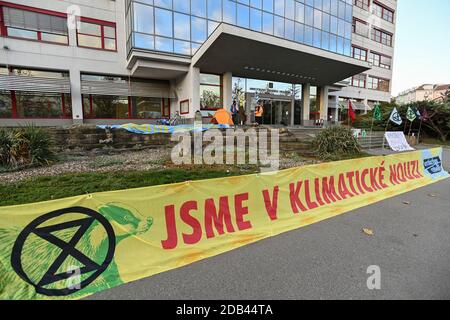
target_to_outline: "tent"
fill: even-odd
[[[231,116],[226,110],[227,109],[221,108],[223,109],[218,109],[215,113],[211,121],[213,123],[221,125],[234,125],[234,123]]]

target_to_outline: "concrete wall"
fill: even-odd
[[[41,0],[9,0],[10,2],[37,8],[66,13],[69,6],[78,5],[82,16],[116,23],[117,39],[117,52],[111,52],[93,49],[77,47],[76,30],[69,30],[69,45],[62,45],[0,37],[0,64],[32,68],[69,71],[70,76],[73,116],[73,121],[58,119],[51,120],[11,119],[0,119],[0,125],[4,126],[28,123],[32,121],[39,125],[48,126],[61,126],[73,123],[122,123],[129,122],[129,119],[104,121],[83,119],[80,76],[81,73],[94,73],[124,76],[130,76],[132,73],[126,51],[125,9],[123,0],[118,1],[106,0],[61,0],[57,1]],[[180,101],[189,100],[189,113],[181,116],[188,118],[193,118],[196,110],[200,109],[199,82],[200,69],[190,66],[188,72],[173,78],[170,83],[177,98],[171,100],[171,114],[179,110]],[[373,100],[385,100],[387,94],[370,90],[362,93],[355,92],[355,88],[345,88],[341,95],[350,94],[356,97],[363,96]],[[231,85],[229,80],[233,76],[228,72],[224,77],[224,105],[227,109],[231,104]],[[307,46],[286,42],[293,46],[299,46],[307,52],[316,53],[328,58],[336,58],[336,54]],[[386,78],[392,73],[384,70],[373,70],[374,74]],[[266,41],[267,35],[257,33],[258,39]],[[148,120],[132,121],[138,123],[147,122],[153,122]],[[342,61],[352,60],[350,58],[341,56]],[[274,37],[274,42],[283,41]],[[329,100],[323,99],[322,106]],[[152,74],[151,69],[148,73],[150,79]],[[354,39],[358,41],[367,41],[364,39]],[[377,51],[382,52],[383,48],[378,48]],[[325,109],[322,116],[326,115]],[[393,2],[387,0],[381,2]]]
[[[173,81],[173,87],[175,90],[178,99],[172,101],[173,111],[180,111],[180,102],[187,100],[189,101],[189,113],[181,116],[185,118],[193,118],[195,114],[195,111],[200,109],[200,95],[199,91],[200,79],[200,70],[190,65],[189,71],[187,74],[180,77]]]
[[[130,72],[126,67],[125,24],[124,1],[98,0],[93,1],[87,0],[55,1],[41,0],[15,0],[11,2],[32,7],[65,13],[70,5],[79,5],[82,16],[116,23],[117,41],[117,52],[112,52],[101,50],[77,47],[76,29],[69,30],[69,45],[52,44],[4,37],[0,37],[0,64],[30,68],[69,71],[70,75],[73,119],[80,122],[83,118],[81,98],[80,72],[128,76]],[[12,121],[0,119],[0,125],[6,125]],[[57,122],[61,120],[51,120]]]

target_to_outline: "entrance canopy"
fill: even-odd
[[[313,85],[330,85],[370,69],[369,64],[349,57],[257,32],[222,23],[201,47],[193,57],[192,62],[195,67],[199,67],[201,72],[221,74],[231,72],[233,76],[290,83],[309,83]]]

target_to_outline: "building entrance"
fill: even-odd
[[[300,122],[300,115],[297,106],[300,106],[301,98],[301,85],[295,84],[272,82],[262,80],[238,78],[233,78],[233,99],[238,100],[243,107],[247,116],[247,123],[256,123],[255,111],[258,104],[264,108],[262,123],[268,125],[281,125],[288,126]],[[299,117],[297,122],[295,118],[296,113]]]
[[[264,109],[263,120],[263,124],[274,125],[283,125],[287,126],[290,125],[292,100],[261,99],[261,103]]]

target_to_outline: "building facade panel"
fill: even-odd
[[[191,122],[197,110],[207,115],[219,107],[228,107],[236,96],[234,84],[237,78],[244,79],[250,90],[245,93],[255,99],[262,95],[272,110],[270,124],[304,124],[319,118],[327,121],[329,95],[332,100],[346,92],[350,98],[384,101],[389,92],[385,91],[387,80],[391,78],[391,70],[377,66],[367,71],[371,50],[385,56],[393,56],[393,48],[373,41],[369,30],[365,37],[352,32],[353,17],[357,17],[394,34],[393,29],[383,23],[375,24],[373,16],[355,5],[355,0],[127,0],[123,1],[95,0],[50,1],[46,0],[0,0],[0,7],[7,17],[0,21],[0,70],[4,76],[18,76],[18,83],[37,81],[61,72],[70,87],[70,92],[55,88],[34,92],[27,87],[0,86],[0,125],[22,124],[31,121],[41,125],[66,125],[72,123],[149,123],[177,115]],[[264,65],[243,65],[234,75],[229,69],[216,73],[205,69],[197,64],[215,40],[208,42],[224,26],[237,27],[236,38],[254,34],[256,48],[266,48],[262,51],[243,52],[247,59],[253,54],[256,61],[269,54]],[[332,83],[323,83],[327,73],[332,73],[335,81],[356,73],[342,70],[343,66],[364,72],[365,79],[360,76],[349,83],[357,83],[359,87],[348,87],[337,94]],[[277,56],[270,56],[271,51],[282,53],[297,70],[277,70]],[[368,49],[365,60],[352,58],[354,46]],[[240,63],[239,48],[230,44],[228,49],[236,64]],[[244,100],[251,121],[256,101]],[[36,24],[26,23],[20,15],[34,17]],[[371,90],[361,87],[370,84],[378,88]],[[392,1],[377,1],[390,6]],[[221,40],[222,34],[217,34],[217,41]],[[202,59],[202,66],[209,65]],[[13,21],[10,7],[15,15]],[[13,74],[20,69],[20,75]]]
[[[361,58],[360,50],[364,51],[363,57],[371,64],[371,69],[365,73],[366,80],[364,86],[360,86],[354,87],[350,86],[333,94],[342,98],[351,99],[364,103],[369,110],[376,102],[389,102],[391,98],[393,68],[397,14],[397,0],[354,0],[354,10],[352,46],[359,49],[356,50],[357,58]]]
[[[352,0],[172,0],[129,0],[127,4],[127,18],[130,26],[128,44],[129,49],[133,48],[193,56],[202,44],[222,22],[243,28],[302,43],[349,56],[351,45]]]

